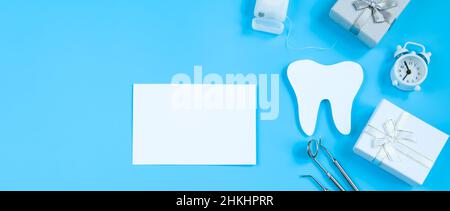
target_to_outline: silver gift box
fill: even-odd
[[[338,0],[332,8],[329,15],[334,21],[349,31],[357,36],[359,40],[360,40],[368,46],[372,48],[378,44],[409,3],[411,0]]]

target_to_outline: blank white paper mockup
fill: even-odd
[[[135,84],[133,90],[133,165],[256,165],[256,85],[205,85],[145,84]]]

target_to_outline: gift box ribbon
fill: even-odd
[[[381,130],[374,126],[369,123],[364,132],[373,138],[372,147],[379,148],[378,154],[374,157],[373,162],[383,163],[386,158],[391,161],[396,162],[400,162],[401,160],[399,155],[402,154],[410,159],[414,160],[417,163],[428,169],[431,169],[434,163],[434,161],[417,151],[408,146],[407,143],[411,144],[416,143],[413,132],[399,129],[400,124],[406,113],[402,113],[396,121],[390,119],[386,121],[383,125],[383,129]]]
[[[396,18],[387,10],[398,6],[397,0],[357,0],[353,2],[354,9],[358,11],[362,11],[359,17],[355,21],[350,29],[350,31],[356,35],[358,35],[363,26],[368,23],[372,18],[375,23],[381,23],[385,22],[391,25]]]

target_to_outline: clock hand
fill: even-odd
[[[407,71],[405,77],[402,79],[405,80],[412,72],[409,67],[406,61],[404,61],[405,67],[406,65]]]
[[[410,75],[408,74],[407,73],[403,79],[403,81]]]
[[[404,63],[406,67],[408,72],[412,72],[411,71],[406,61],[404,61]]]

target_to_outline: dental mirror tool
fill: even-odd
[[[316,159],[319,153],[320,149],[324,150],[328,156],[329,158],[336,167],[354,191],[359,191],[358,187],[355,184],[339,162],[326,147],[322,145],[322,141],[321,139],[317,140],[315,139],[311,139],[313,140],[310,140],[307,147],[308,153],[308,154],[314,161],[330,179],[340,190],[344,190],[342,186],[337,181],[318,161],[317,159]]]

